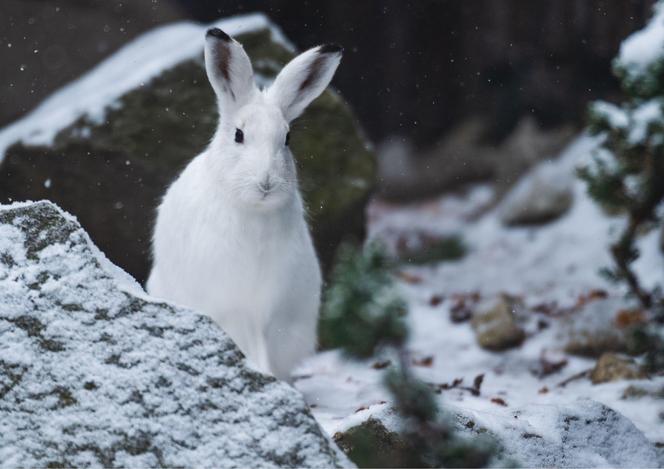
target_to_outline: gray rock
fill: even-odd
[[[501,222],[507,225],[525,225],[546,223],[559,217],[571,207],[573,199],[573,176],[568,170],[561,168],[553,162],[547,162],[538,166],[532,171],[521,179],[507,194],[501,204],[499,214]]]
[[[237,347],[208,317],[149,299],[129,276],[110,263],[92,243],[77,221],[48,201],[0,207],[0,467],[145,467],[166,466],[205,467],[326,467],[351,465],[314,421],[300,394],[288,385],[249,369]]]

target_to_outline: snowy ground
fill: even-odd
[[[441,391],[441,407],[472,416],[476,422],[500,434],[503,427],[518,425],[525,431],[555,438],[553,423],[556,408],[585,397],[601,402],[626,416],[653,442],[664,442],[664,425],[659,414],[664,411],[664,401],[646,397],[638,400],[621,399],[623,392],[629,385],[638,385],[648,389],[663,388],[664,378],[593,385],[588,378],[574,380],[564,386],[559,386],[565,379],[594,366],[595,360],[569,356],[561,350],[560,329],[553,319],[533,314],[531,324],[542,318],[551,326],[539,331],[537,327],[527,327],[528,337],[522,347],[501,353],[487,352],[478,346],[469,322],[453,324],[449,315],[455,295],[478,292],[484,297],[503,292],[521,296],[528,307],[553,300],[561,307],[574,306],[581,296],[595,289],[603,289],[620,304],[624,292],[607,283],[597,274],[600,268],[610,264],[607,249],[611,230],[620,221],[607,219],[587,197],[582,182],[576,181],[573,208],[561,219],[539,228],[508,229],[500,225],[495,207],[478,216],[491,200],[491,188],[477,187],[464,197],[450,196],[414,207],[394,208],[374,204],[370,211],[370,236],[389,238],[405,231],[422,230],[441,233],[461,233],[471,250],[462,261],[429,267],[409,268],[399,284],[409,305],[408,319],[412,332],[409,349],[420,377],[430,383],[443,384],[461,377],[468,386],[478,374],[485,374],[480,396],[474,397],[469,392],[455,389]],[[313,408],[314,415],[330,435],[356,424],[373,415],[387,419],[389,425],[389,397],[380,385],[384,369],[373,368],[374,361],[351,363],[334,350],[314,356],[300,370],[301,377],[296,384]],[[649,283],[663,280],[662,257],[657,250],[656,232],[641,241],[643,255],[637,268]],[[596,142],[585,135],[574,142],[556,163],[571,171],[589,155]],[[568,363],[559,371],[542,378],[534,374],[543,355],[551,362],[567,358]]]

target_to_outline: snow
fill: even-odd
[[[427,203],[397,209],[374,203],[370,210],[369,236],[393,241],[397,234],[421,230],[442,235],[460,232],[471,250],[463,260],[426,267],[408,267],[406,279],[398,282],[409,307],[408,322],[412,332],[408,348],[413,358],[433,357],[432,367],[413,366],[421,378],[430,383],[450,383],[457,377],[469,385],[478,374],[485,374],[481,395],[476,397],[463,390],[442,390],[439,405],[451,412],[471,417],[478,423],[508,440],[511,451],[522,456],[528,465],[537,463],[525,449],[517,447],[520,438],[513,438],[515,430],[541,435],[547,445],[555,446],[561,437],[560,414],[575,409],[582,414],[587,398],[603,404],[623,415],[636,426],[631,437],[638,439],[641,431],[650,442],[664,442],[664,425],[659,414],[664,411],[664,401],[652,398],[622,399],[623,391],[631,385],[653,389],[664,389],[664,377],[594,385],[587,378],[560,385],[566,378],[594,367],[595,360],[568,355],[562,350],[567,324],[563,319],[533,313],[525,326],[528,337],[520,348],[500,353],[485,351],[478,346],[470,323],[453,323],[449,318],[455,295],[479,292],[484,299],[503,292],[522,297],[527,307],[553,301],[561,308],[574,307],[580,296],[601,288],[609,293],[608,304],[628,306],[622,287],[607,283],[597,272],[611,263],[607,248],[621,225],[621,220],[607,217],[589,198],[581,181],[574,180],[574,205],[562,218],[541,227],[507,228],[499,222],[499,208],[486,209],[491,189],[479,185],[464,196],[448,195]],[[344,430],[371,416],[395,422],[390,413],[390,398],[380,384],[385,370],[372,368],[373,361],[359,362],[347,360],[336,351],[328,351],[311,358],[299,371],[303,377],[295,383],[313,407],[314,415],[329,434]],[[664,271],[655,233],[642,238],[639,245],[644,255],[636,264],[637,270],[649,285],[664,281]],[[582,135],[554,162],[561,171],[573,171],[579,165],[590,161],[600,139]],[[653,465],[651,457],[623,460],[600,449],[586,448],[592,455],[568,454],[565,461],[548,461],[553,465],[575,464],[584,465],[598,464]],[[543,356],[550,360],[565,359],[569,362],[559,371],[540,378],[535,373]],[[507,403],[505,407],[492,402],[492,398],[501,398]],[[444,299],[439,305],[430,300],[435,294]],[[539,330],[538,321],[546,321],[547,328]]]
[[[614,128],[626,129],[629,124],[629,116],[623,109],[613,104],[603,101],[597,101],[591,104],[593,112],[603,116],[607,119],[610,126]]]
[[[628,139],[629,143],[633,145],[642,144],[647,144],[646,139],[648,138],[651,125],[656,125],[661,123],[663,118],[662,113],[662,101],[658,99],[653,99],[645,102],[638,106],[631,114],[632,126],[631,124]]]
[[[653,17],[644,28],[634,33],[622,42],[617,60],[619,64],[627,70],[628,74],[634,77],[638,76],[644,73],[650,65],[661,59],[664,54],[664,3],[658,1],[654,7],[654,13]]]
[[[60,130],[68,126],[84,115],[94,122],[103,122],[106,109],[125,93],[143,85],[163,71],[183,61],[199,56],[203,49],[205,31],[211,27],[219,27],[232,36],[263,29],[269,29],[273,40],[294,51],[293,46],[276,26],[263,14],[255,13],[227,18],[208,25],[202,25],[191,22],[178,22],[156,28],[142,35],[121,49],[77,80],[57,91],[30,113],[0,131],[0,163],[9,146],[20,141],[33,145],[50,145]]]
[[[347,460],[323,433],[306,408],[301,396],[286,384],[249,369],[235,344],[207,317],[147,298],[135,281],[100,254],[75,219],[48,202],[28,203],[0,206],[0,396],[0,467],[80,467],[178,466],[215,467],[350,466]]]

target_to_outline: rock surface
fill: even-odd
[[[471,323],[476,335],[477,340],[480,346],[486,349],[494,351],[499,351],[515,347],[521,344],[525,338],[525,334],[522,328],[518,324],[516,316],[516,312],[524,307],[518,300],[505,295],[501,295],[494,299],[480,304],[474,312]]]
[[[504,433],[498,434],[505,446],[506,456],[514,459],[524,467],[659,467],[664,461],[663,455],[629,420],[619,413],[604,405],[588,399],[581,399],[573,403],[557,406],[550,413],[552,428],[523,427],[517,424],[505,424]],[[517,414],[517,420],[524,417]],[[536,409],[541,413],[545,409]]]
[[[573,200],[573,188],[574,178],[569,172],[560,169],[555,163],[548,162],[540,165],[520,180],[513,189],[508,192],[500,207],[500,220],[507,225],[526,225],[546,223],[559,217],[569,209]]]
[[[148,299],[130,277],[109,262],[91,242],[76,220],[48,202],[39,202],[0,207],[0,425],[0,467],[154,467],[158,466],[209,467],[329,467],[349,464],[318,426],[298,392],[285,384],[248,368],[241,353],[227,336],[207,317]]]
[[[40,125],[15,134],[13,141],[0,133],[0,142],[11,144],[0,167],[0,202],[49,199],[76,216],[95,242],[112,261],[141,281],[146,279],[149,268],[149,246],[155,209],[166,188],[188,162],[205,148],[216,128],[217,106],[203,67],[202,50],[206,27],[187,24],[172,25],[146,34],[120,52],[127,57],[111,57],[67,90],[72,96],[53,109],[50,115],[35,113]],[[299,178],[316,246],[325,267],[345,236],[362,237],[364,232],[364,207],[373,186],[375,160],[350,109],[335,91],[326,90],[292,126],[291,146],[298,165]],[[252,60],[259,83],[264,85],[295,55],[275,26],[260,14],[220,21],[219,26],[233,35],[234,30],[245,31],[237,35]],[[132,88],[103,104],[103,109],[85,109],[91,95],[111,88],[118,72],[133,77]],[[78,120],[57,130],[52,142],[32,139],[31,132],[39,133],[42,127],[57,127],[62,117],[80,108]],[[163,45],[181,33],[183,42],[195,44],[191,54],[181,52],[179,44]],[[159,69],[157,74],[142,80],[140,65]],[[168,55],[186,58],[171,64]],[[127,63],[138,68],[127,73]]]

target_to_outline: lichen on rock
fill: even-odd
[[[207,317],[148,298],[131,278],[108,261],[91,242],[76,220],[48,201],[0,206],[0,401],[0,464],[4,467],[239,467],[334,467],[350,465],[316,423],[299,393],[284,383],[250,369],[235,344]]]

